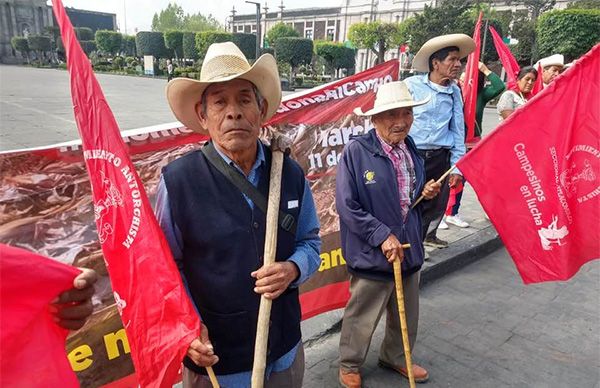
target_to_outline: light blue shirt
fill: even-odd
[[[319,268],[321,260],[319,255],[321,243],[318,233],[320,227],[313,198],[310,189],[309,183],[305,182],[302,202],[297,221],[295,252],[287,260],[294,262],[299,270],[299,278],[289,287],[297,287],[308,279]],[[179,228],[172,219],[167,188],[162,175],[157,192],[157,197],[155,213],[161,227],[170,246],[174,259],[178,263],[178,268],[182,268],[181,262],[184,248],[181,233]],[[251,387],[251,371],[217,376],[221,386],[236,388]],[[287,353],[267,366],[266,375],[288,369],[292,365],[301,341]],[[256,187],[258,185],[265,161],[263,146],[259,144],[256,160],[249,174],[245,177]],[[240,167],[224,154],[215,146],[216,150],[224,160],[244,174]],[[255,204],[244,194],[247,204],[252,208]],[[187,287],[187,281],[181,271],[182,278]]]
[[[428,74],[411,76],[404,80],[414,99],[418,101],[431,96],[431,100],[426,104],[413,108],[414,121],[410,130],[410,134],[419,150],[429,150],[445,148],[450,150],[452,166],[466,153],[464,122],[463,103],[460,88],[452,81],[447,87],[434,83],[429,80]],[[454,173],[460,173],[457,169]]]

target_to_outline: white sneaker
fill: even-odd
[[[438,229],[444,230],[449,229],[449,227],[446,222],[442,219],[438,227]]]
[[[469,223],[466,222],[462,220],[458,214],[454,216],[446,216],[445,221],[450,224],[452,224],[461,228],[465,228],[469,227]]]

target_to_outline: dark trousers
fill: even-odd
[[[423,200],[422,227],[423,240],[427,237],[435,237],[437,229],[445,212],[449,196],[448,176],[442,181],[440,194],[431,200]],[[426,183],[431,180],[437,181],[450,167],[450,151],[447,149],[439,149],[437,150],[418,150],[419,154],[423,157],[425,164]]]

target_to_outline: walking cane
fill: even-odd
[[[439,178],[439,179],[435,182],[441,184],[444,179],[456,168],[456,165],[454,165]],[[419,203],[424,199],[424,196],[422,194],[411,206],[410,208],[412,209]]]
[[[208,366],[210,367],[206,367],[207,373],[211,382],[213,388],[220,388],[220,386],[217,379],[212,367]]]
[[[275,257],[277,244],[278,219],[281,190],[281,180],[284,150],[282,137],[277,137],[271,140],[272,160],[270,175],[269,192],[267,208],[264,254],[264,266],[272,265],[275,261]],[[251,384],[251,388],[263,388],[266,365],[266,357],[270,315],[271,312],[272,300],[268,299],[261,295],[259,310]]]
[[[411,353],[406,319],[404,297],[402,280],[401,265],[401,261],[397,259],[393,261],[393,265],[397,302],[401,327],[401,331],[405,356],[407,370],[410,388],[415,388],[415,382],[413,373]],[[402,248],[406,249],[410,248],[410,244],[402,244]]]

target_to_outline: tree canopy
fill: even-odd
[[[213,30],[221,30],[223,29],[219,22],[211,15],[205,16],[199,13],[193,14],[185,14],[183,8],[175,2],[168,4],[166,8],[157,13],[154,14],[151,26],[152,31],[156,31],[165,32],[170,30],[183,31],[193,31],[195,32]]]
[[[400,33],[401,29],[399,25],[395,23],[383,23],[379,21],[353,24],[350,28],[348,36],[350,40],[355,47],[369,49],[373,51],[378,59],[378,64],[384,61],[385,52],[392,47],[397,47],[401,42],[402,38]]]
[[[300,35],[294,28],[283,23],[277,23],[268,31],[265,37],[265,41],[266,41],[269,47],[274,47],[275,42],[278,38],[289,37],[300,37]]]

